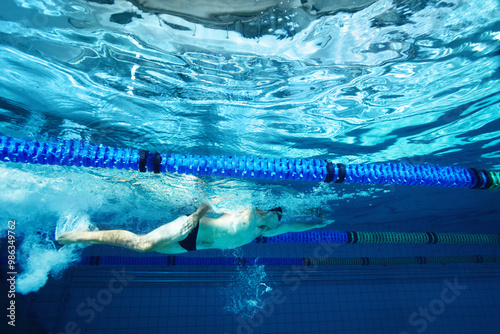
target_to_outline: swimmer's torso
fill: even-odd
[[[275,214],[264,213],[260,214],[254,209],[247,209],[237,214],[227,214],[215,219],[204,217],[200,220],[200,224],[197,241],[197,249],[217,248],[222,249],[230,249],[239,247],[253,241],[256,238],[260,236],[274,224],[277,224],[277,218]]]
[[[254,209],[246,209],[239,213],[233,214],[226,214],[216,219],[205,217],[201,218],[199,222],[199,229],[196,241],[196,250],[215,248],[220,249],[231,249],[239,247],[251,242],[256,238],[260,236],[266,231],[277,226],[278,222],[278,218],[276,214],[272,212],[264,212]],[[186,253],[185,249],[177,243],[156,251],[161,253],[172,254]]]

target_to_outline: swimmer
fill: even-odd
[[[91,244],[104,244],[122,247],[141,252],[155,252],[167,254],[176,254],[205,249],[231,249],[239,247],[251,242],[259,236],[270,237],[290,232],[299,232],[322,227],[333,221],[325,221],[321,223],[279,223],[283,214],[281,207],[265,211],[257,209],[246,209],[237,214],[225,214],[218,218],[203,217],[211,209],[207,204],[203,204],[191,215],[182,216],[171,222],[165,224],[145,235],[138,235],[125,230],[83,231],[74,231],[61,234],[57,239],[60,244],[82,243]]]

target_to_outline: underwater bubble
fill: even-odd
[[[266,274],[264,265],[239,265],[231,276],[229,285],[221,290],[221,294],[223,295],[225,302],[224,310],[232,313],[244,319],[253,317],[258,312],[265,307],[269,294],[272,290],[271,283]],[[241,249],[237,249],[232,252],[237,257],[242,254]]]

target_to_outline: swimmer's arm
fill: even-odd
[[[323,227],[333,222],[334,221],[328,220],[329,221],[324,221],[320,223],[305,223],[293,222],[282,224],[273,229],[265,231],[263,234],[264,237],[271,237],[286,233],[293,232],[301,232]]]

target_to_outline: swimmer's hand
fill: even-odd
[[[324,221],[317,223],[316,224],[316,228],[321,228],[333,223],[335,221],[333,220],[324,220]]]
[[[186,235],[192,230],[199,224],[199,221],[211,208],[208,204],[204,203],[198,208],[196,212],[191,215],[188,216],[184,224],[181,228],[181,233],[182,235]]]

